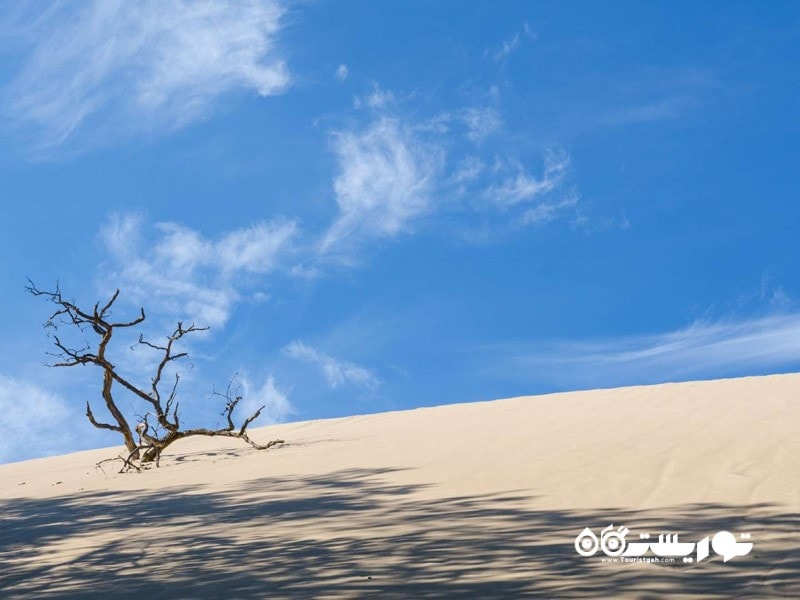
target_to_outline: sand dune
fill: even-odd
[[[119,449],[105,449],[0,466],[0,598],[134,598],[427,597],[782,597],[800,598],[800,374],[555,394],[282,425],[253,430],[254,439],[286,439],[286,445],[261,453],[231,441],[196,439],[174,445],[158,469],[121,475],[108,463],[96,469],[97,461],[115,455]],[[629,543],[641,534],[679,533],[681,541],[696,542],[719,531],[751,534],[752,551],[726,562],[714,552],[700,563],[604,563],[602,552],[588,558],[577,554],[573,541],[586,526],[597,532],[611,524],[630,528]]]

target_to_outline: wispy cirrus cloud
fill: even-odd
[[[484,103],[457,109],[425,118],[403,110],[403,98],[375,84],[366,96],[356,96],[356,108],[371,108],[357,123],[332,132],[332,149],[339,164],[333,187],[338,213],[318,244],[319,256],[350,260],[355,250],[368,241],[383,240],[410,233],[436,216],[440,218],[455,214],[481,213],[481,219],[496,221],[503,230],[531,225],[541,225],[576,214],[578,195],[562,188],[570,167],[569,154],[559,149],[542,150],[540,175],[530,159],[520,161],[510,144],[504,144],[504,121],[500,109]]]
[[[517,161],[503,160],[497,160],[493,170],[498,174],[497,179],[485,191],[485,196],[502,207],[509,207],[530,202],[554,190],[562,180],[568,168],[570,161],[569,156],[566,152],[547,151],[544,157],[544,166],[542,178],[538,178],[526,171],[523,165]]]
[[[526,209],[519,218],[518,224],[522,226],[526,226],[530,225],[539,226],[545,225],[556,220],[565,214],[574,211],[578,203],[578,198],[575,196],[567,196],[562,199],[551,201],[540,202],[531,208]]]
[[[241,388],[240,392],[243,399],[241,409],[242,414],[251,415],[261,406],[265,407],[258,421],[254,422],[254,426],[262,426],[283,421],[288,416],[292,414],[295,410],[289,399],[287,393],[278,388],[272,375],[269,375],[259,383],[254,382],[251,378],[244,377],[240,380]]]
[[[527,39],[534,40],[537,35],[526,21],[520,30],[516,32],[511,36],[503,41],[497,49],[491,53],[492,60],[497,63],[502,63],[506,61],[510,55],[514,53],[520,46],[523,40]]]
[[[119,0],[95,0],[88,2],[68,1],[33,5],[10,16],[6,30],[27,45],[28,52],[15,79],[2,92],[2,112],[15,124],[14,131],[41,152],[47,152],[70,142],[101,145],[133,135],[158,133],[182,127],[210,115],[221,97],[235,90],[247,90],[264,97],[282,93],[292,81],[277,42],[284,10],[276,0],[169,0],[130,2]]]
[[[501,357],[492,363],[490,370],[529,374],[533,378],[571,387],[624,385],[684,380],[695,378],[743,375],[783,369],[796,369],[800,361],[800,313],[795,312],[748,319],[728,320],[715,322],[699,321],[676,331],[595,341],[556,341],[531,345],[510,344],[494,349]]]
[[[492,107],[478,106],[466,108],[458,114],[468,128],[467,137],[474,142],[480,142],[500,129],[503,125],[503,121],[498,111]]]
[[[66,402],[59,396],[26,381],[0,374],[0,412],[3,416],[3,434],[0,438],[0,463],[65,451],[73,447],[75,440],[72,433],[73,429],[71,422],[73,417]]]
[[[614,106],[607,109],[605,114],[595,116],[593,120],[594,126],[624,126],[677,120],[684,118],[714,101],[722,84],[717,75],[708,69],[690,66],[668,67],[661,66],[645,68],[633,73],[633,78],[612,83],[606,91],[614,96]]]
[[[367,94],[354,96],[353,103],[353,107],[356,109],[368,108],[377,110],[385,108],[395,100],[393,92],[382,89],[377,83],[373,83],[371,91]]]
[[[301,342],[296,340],[287,345],[282,351],[288,357],[319,367],[327,383],[332,390],[344,385],[351,385],[367,389],[376,389],[380,384],[378,378],[365,368],[352,362],[335,358]]]
[[[223,326],[228,319],[235,303],[242,298],[242,290],[249,282],[248,277],[264,275],[278,268],[284,258],[292,254],[299,229],[295,221],[280,218],[223,233],[215,238],[208,238],[198,231],[176,223],[158,223],[145,232],[145,219],[139,214],[112,215],[101,229],[100,237],[111,258],[105,268],[114,273],[115,286],[124,288],[129,299],[137,303],[156,304],[165,314],[211,326]]]
[[[618,109],[605,119],[609,125],[625,125],[677,119],[699,104],[697,100],[684,96],[673,96],[668,98],[655,100],[637,105],[623,107]]]
[[[431,210],[434,177],[441,166],[441,155],[437,148],[426,144],[395,119],[381,117],[362,130],[336,132],[333,137],[333,149],[339,163],[339,171],[333,185],[339,214],[321,239],[320,250],[324,255],[338,248],[350,248],[361,240],[373,238],[387,238],[408,231],[414,220]]]

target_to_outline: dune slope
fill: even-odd
[[[261,453],[231,440],[191,439],[171,447],[160,468],[120,475],[114,463],[95,464],[118,453],[120,449],[103,449],[0,466],[0,598],[129,598],[432,597],[800,597],[800,434],[800,375],[796,374],[555,394],[281,425],[252,430],[255,440],[285,439],[285,445]],[[609,525],[629,527],[628,542],[639,541],[639,534],[679,534],[682,542],[695,542],[721,531],[750,534],[751,552],[725,562],[714,552],[699,563],[605,562],[603,551],[587,558],[576,553],[574,539],[587,526],[597,533]]]

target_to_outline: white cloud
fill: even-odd
[[[262,223],[246,228],[235,230],[225,235],[213,245],[214,257],[210,262],[218,265],[223,272],[234,272],[239,270],[256,273],[264,273],[274,269],[280,256],[289,246],[298,233],[297,224],[293,221],[279,220],[266,223]]]
[[[363,107],[374,109],[383,109],[394,101],[394,96],[392,92],[381,89],[379,85],[374,84],[371,92],[364,96],[355,96],[353,102],[354,108],[359,109]]]
[[[636,336],[595,342],[559,342],[541,345],[534,349],[507,348],[502,368],[537,375],[573,386],[600,386],[671,381],[697,377],[716,377],[787,368],[796,369],[800,361],[800,312],[737,321],[697,322],[686,328],[666,333]]]
[[[209,115],[220,97],[234,90],[250,90],[264,97],[281,93],[291,84],[288,69],[276,46],[283,10],[275,0],[145,0],[134,2],[119,0],[96,0],[89,2],[68,1],[49,5],[25,22],[15,22],[18,38],[29,44],[29,52],[16,79],[3,91],[4,112],[34,138],[39,149],[52,149],[82,133],[92,143],[107,143],[109,139],[178,128]]]
[[[349,75],[349,71],[348,67],[344,64],[340,64],[337,68],[335,72],[336,78],[340,81],[345,81]]]
[[[240,421],[254,413],[261,406],[266,406],[258,420],[254,422],[253,426],[261,426],[283,421],[288,416],[294,412],[294,408],[289,400],[287,394],[276,387],[274,378],[271,374],[259,386],[247,378],[242,378],[241,383],[242,387],[241,392],[243,398],[239,416]]]
[[[513,53],[518,49],[523,39],[536,39],[536,34],[532,30],[528,23],[526,21],[521,29],[508,39],[504,40],[499,48],[493,53],[492,57],[495,62],[502,63]]]
[[[451,177],[451,181],[458,185],[463,185],[476,180],[481,175],[485,168],[485,165],[482,160],[474,156],[469,156],[459,162],[458,166]]]
[[[375,389],[380,382],[370,371],[354,363],[334,358],[298,341],[294,341],[283,349],[284,354],[292,358],[315,365],[320,368],[329,386],[334,389],[342,385],[348,384],[369,389]]]
[[[100,232],[101,238],[107,250],[113,255],[119,258],[130,259],[140,243],[141,227],[145,217],[141,214],[137,213],[128,213],[123,215],[119,214],[111,216]]]
[[[257,273],[264,273],[274,269],[278,258],[298,232],[296,223],[292,221],[277,220],[269,223],[262,223],[228,232],[215,241],[203,239],[200,233],[181,225],[173,223],[158,223],[155,228],[161,233],[161,238],[153,247],[153,251],[158,260],[172,271],[191,271],[198,267],[212,267],[223,273],[232,273],[238,271]]]
[[[578,202],[577,197],[574,196],[551,202],[543,202],[525,211],[519,221],[519,225],[544,225],[557,219],[567,211],[574,209]]]
[[[113,259],[107,268],[114,273],[114,285],[124,289],[127,298],[134,302],[153,306],[168,314],[204,325],[223,326],[231,313],[234,303],[240,299],[239,289],[246,283],[242,278],[248,274],[265,274],[277,268],[282,258],[292,252],[298,228],[294,221],[279,219],[228,232],[215,239],[208,239],[195,230],[175,223],[156,224],[153,238],[144,243],[143,218],[139,215],[113,215],[101,230],[101,238]]]
[[[479,142],[487,137],[502,127],[502,120],[496,110],[492,108],[482,107],[473,107],[464,110],[461,114],[461,117],[468,129],[468,138],[474,142]]]
[[[699,103],[690,97],[678,96],[646,103],[636,106],[625,107],[618,110],[605,120],[613,125],[633,124],[677,119]]]
[[[522,165],[515,161],[501,160],[496,162],[495,171],[501,173],[499,180],[491,185],[485,192],[487,197],[500,206],[507,207],[531,201],[554,190],[566,172],[570,161],[568,154],[561,152],[551,152],[545,155],[543,177],[538,179],[526,172]],[[502,175],[505,171],[514,171],[513,175],[506,176]]]
[[[499,112],[493,107],[476,106],[439,114],[430,119],[415,120],[393,116],[378,103],[367,126],[334,133],[332,148],[338,159],[339,169],[333,185],[339,214],[321,238],[317,251],[321,257],[332,256],[347,262],[359,245],[368,240],[391,238],[404,233],[411,233],[427,218],[436,213],[463,214],[467,212],[494,213],[484,224],[485,228],[506,230],[533,224],[542,225],[578,211],[578,195],[573,192],[559,194],[570,164],[569,154],[559,150],[545,150],[542,176],[536,177],[511,151],[488,158],[479,146],[483,140],[501,130],[503,122]],[[401,106],[392,106],[391,114],[399,113]]]
[[[2,415],[3,431],[0,437],[0,463],[67,451],[74,446],[73,424],[68,406],[63,399],[33,384],[11,377],[0,374],[0,415]]]
[[[334,182],[334,188],[339,215],[323,237],[320,250],[325,254],[335,246],[352,244],[364,238],[387,238],[410,230],[414,220],[431,210],[431,188],[435,174],[440,167],[441,157],[438,149],[427,146],[402,127],[397,120],[382,117],[363,132],[340,132],[334,135],[333,147],[339,162],[339,173]]]
[[[419,123],[414,127],[416,131],[435,134],[442,136],[461,130],[455,125],[462,125],[465,131],[464,136],[473,144],[478,144],[488,137],[502,128],[503,120],[499,111],[494,107],[477,105],[449,112],[443,112]]]

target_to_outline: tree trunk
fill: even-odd
[[[170,445],[184,436],[177,433],[171,433],[159,441],[158,445],[154,445],[146,449],[141,459],[141,463],[147,463],[155,461],[162,452]]]
[[[106,368],[104,371],[102,396],[109,411],[120,427],[120,432],[123,436],[128,452],[133,452],[137,447],[133,434],[124,416],[115,404],[111,393],[111,389],[113,382],[112,372]],[[138,458],[138,454],[133,457]]]

